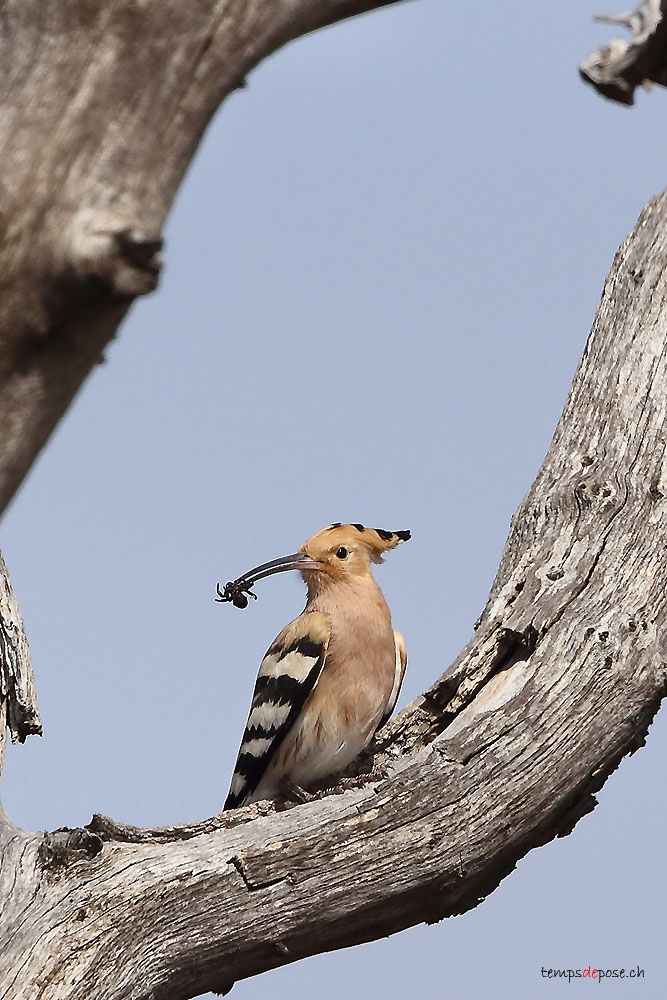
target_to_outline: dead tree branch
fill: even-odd
[[[663,637],[667,615],[667,468],[664,455],[667,416],[667,200],[667,193],[650,204],[615,258],[587,347],[544,465],[513,520],[501,565],[475,636],[449,671],[398,718],[375,751],[388,776],[373,784],[278,813],[266,802],[197,824],[154,831],[134,829],[97,816],[88,829],[34,835],[0,824],[3,976],[0,982],[0,1000],[14,998],[19,981],[23,1000],[174,1000],[228,987],[235,980],[323,951],[377,938],[416,923],[463,912],[487,896],[530,849],[571,831],[578,819],[596,805],[594,795],[625,754],[640,747],[667,685]]]
[[[653,82],[667,87],[667,0],[644,0],[631,11],[617,15],[599,15],[596,21],[622,26],[632,34],[630,40],[615,38],[594,52],[580,67],[580,74],[585,81],[593,86],[605,97],[626,105],[633,105],[635,89],[642,85],[648,88]]]
[[[160,265],[161,232],[168,210],[201,137],[214,112],[262,59],[293,39],[333,22],[395,2],[391,0],[230,0],[154,0],[89,3],[79,0],[5,0],[0,7],[0,147],[3,151],[0,196],[0,514],[6,508],[30,466],[92,367],[101,361],[104,349],[135,298],[156,288]]]
[[[667,469],[663,452],[667,428],[667,194],[650,203],[614,261],[588,344],[544,465],[515,517],[489,601],[471,641],[448,672],[395,720],[373,752],[388,776],[372,784],[278,813],[266,802],[191,825],[142,831],[96,815],[88,828],[37,834],[18,830],[0,809],[1,1000],[156,1000],[181,1000],[318,952],[377,938],[416,923],[466,911],[484,898],[531,848],[568,833],[595,804],[594,795],[625,754],[639,747],[667,686],[663,636],[667,611]],[[5,505],[135,297],[156,287],[162,225],[177,188],[211,115],[262,58],[298,35],[385,3],[354,0],[203,0],[195,5],[176,0],[91,5],[78,0],[7,0],[0,15],[0,136],[4,158],[0,186],[0,427],[0,510]],[[21,740],[39,727],[29,656],[16,603],[3,564],[0,597],[0,729]],[[641,80],[665,81],[661,19],[655,2],[646,0],[628,21],[634,40],[585,69],[597,89],[628,104]]]
[[[30,653],[17,600],[14,594],[6,565],[0,552],[0,714],[0,769],[1,773],[5,734],[8,727],[13,741],[23,742],[29,734],[41,734],[42,729],[38,713]]]

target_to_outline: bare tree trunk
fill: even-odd
[[[614,260],[589,341],[544,465],[513,520],[502,562],[475,635],[448,672],[396,719],[374,750],[374,765],[387,769],[381,780],[282,813],[263,802],[189,826],[139,831],[96,815],[87,829],[38,834],[18,830],[0,809],[0,1000],[181,1000],[314,953],[377,938],[410,925],[466,911],[484,898],[531,848],[570,832],[623,756],[640,746],[667,684],[663,635],[667,613],[667,467],[664,460],[667,431],[667,199],[666,193],[649,205]],[[0,494],[5,504],[134,297],[154,286],[161,223],[198,140],[218,103],[263,56],[300,33],[381,4],[334,0],[232,0],[191,4],[168,0],[96,5],[72,0],[8,1],[0,9],[6,163],[2,178],[0,385]],[[5,567],[0,565],[0,758],[6,722],[16,740],[40,729],[28,650]]]
[[[277,814],[268,803],[253,805],[193,826],[142,832],[96,816],[88,829],[36,835],[0,824],[2,846],[0,947],[4,960],[0,999],[15,997],[19,982],[23,1000],[183,999],[311,954],[379,937],[421,921],[431,922],[476,906],[531,848],[568,833],[595,804],[594,795],[625,754],[639,747],[666,688],[664,638],[667,610],[667,472],[664,443],[667,436],[667,194],[649,205],[615,259],[587,347],[544,465],[515,518],[489,601],[471,643],[434,687],[398,717],[375,755],[388,777],[372,784]]]

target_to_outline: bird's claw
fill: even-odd
[[[341,794],[346,791],[361,788],[368,784],[377,782],[384,779],[388,776],[388,772],[382,768],[378,768],[354,777],[344,777],[325,791],[335,794]]]
[[[312,793],[286,778],[282,778],[279,783],[279,795],[275,802],[276,811],[283,811],[288,810],[294,807],[314,800],[322,796],[319,792]]]

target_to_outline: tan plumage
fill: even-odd
[[[279,796],[287,784],[312,789],[338,774],[358,755],[393,711],[408,660],[402,635],[392,630],[390,611],[371,571],[371,562],[381,562],[383,553],[410,537],[410,532],[392,532],[356,525],[334,524],[316,533],[293,555],[259,567],[228,586],[230,593],[249,592],[254,580],[292,567],[301,571],[309,592],[304,612],[284,629],[270,647],[261,664],[249,716],[225,809],[250,801]]]

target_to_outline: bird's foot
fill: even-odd
[[[326,794],[341,794],[349,790],[361,788],[368,784],[382,780],[388,776],[388,772],[384,769],[378,768],[354,777],[343,777],[335,784],[324,790]]]
[[[313,794],[308,792],[300,786],[284,778],[280,783],[279,789],[281,797],[276,804],[276,809],[282,811],[313,800],[318,797],[317,793]]]
[[[346,791],[361,788],[368,784],[385,779],[389,773],[384,769],[378,768],[354,777],[343,777],[335,783],[310,792],[293,782],[283,778],[280,784],[280,793],[281,797],[276,803],[275,810],[282,811],[292,808],[297,805],[321,799],[333,794],[342,794]]]

